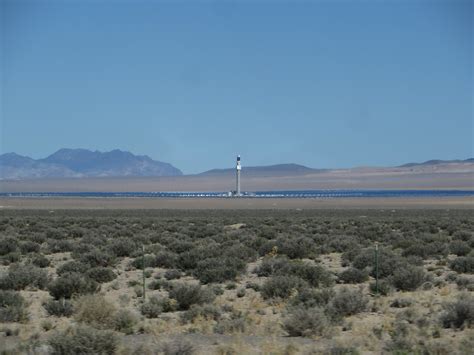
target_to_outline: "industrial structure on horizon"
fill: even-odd
[[[240,159],[241,161],[240,155],[237,156],[236,169],[236,191],[235,196],[239,197],[240,196],[241,196],[240,176],[241,170],[241,164]]]

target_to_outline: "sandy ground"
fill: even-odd
[[[222,198],[194,198],[190,199],[182,198],[0,198],[0,211],[6,209],[138,209],[268,209],[372,209],[474,209],[474,197],[429,197],[417,198],[356,198],[316,199],[309,198],[301,199],[293,198],[279,199],[247,198],[232,199]]]

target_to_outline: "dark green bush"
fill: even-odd
[[[348,268],[342,272],[338,275],[339,280],[345,283],[354,284],[362,283],[368,280],[368,274],[365,270],[361,270],[354,268]]]
[[[273,276],[267,280],[263,285],[261,291],[262,296],[264,299],[277,298],[281,298],[285,299],[296,294],[300,290],[307,287],[307,283],[299,277],[293,276]]]
[[[8,273],[5,277],[0,280],[0,289],[4,289],[21,290],[27,287],[32,287],[42,289],[44,289],[48,283],[48,275],[46,271],[39,268],[30,264],[28,265],[13,265],[9,267]]]
[[[97,249],[95,249],[83,255],[80,257],[80,261],[85,264],[89,265],[91,267],[102,267],[113,266],[115,262],[115,258],[112,255]]]
[[[96,354],[111,355],[115,354],[118,347],[118,340],[114,333],[110,331],[105,331],[86,326],[80,326],[75,328],[69,328],[63,332],[57,333],[50,338],[48,342],[52,349],[52,354],[63,355],[90,354]]]
[[[290,238],[288,237],[279,238],[276,244],[278,248],[278,253],[287,255],[291,259],[298,259],[315,257],[316,253],[316,246],[313,240],[307,237],[302,236]]]
[[[211,303],[215,296],[209,289],[204,289],[201,285],[187,284],[178,284],[169,291],[169,297],[177,301],[179,311],[180,310],[188,310],[192,305],[196,304]]]
[[[449,265],[451,269],[459,273],[474,273],[474,256],[467,256],[463,257],[458,257],[450,262]]]
[[[1,256],[16,252],[19,248],[19,244],[18,240],[12,237],[4,237],[0,239],[0,254]]]
[[[176,340],[164,344],[162,348],[162,351],[164,355],[192,355],[195,353],[195,349],[192,343],[184,339],[176,339]]]
[[[233,280],[241,273],[245,270],[246,266],[245,262],[239,259],[235,258],[225,258],[219,257],[217,258],[211,258],[203,260],[198,262],[195,269],[194,274],[201,282],[205,284],[213,282],[221,283],[228,280]]]
[[[40,245],[40,244],[30,241],[25,241],[19,244],[20,248],[22,254],[34,253],[39,252],[41,246]]]
[[[117,257],[126,257],[130,256],[139,249],[137,245],[133,240],[126,238],[121,238],[119,239],[113,240],[110,244],[108,249],[109,249],[111,253]]]
[[[73,313],[73,307],[72,303],[68,300],[62,299],[58,300],[50,300],[44,303],[43,306],[49,315],[51,315],[59,317],[68,317],[72,315]]]
[[[36,254],[38,255],[34,255],[31,259],[31,263],[36,266],[41,268],[45,268],[49,266],[50,265],[50,261],[48,258],[41,254]]]
[[[450,252],[458,256],[466,256],[472,249],[467,243],[463,241],[456,240],[452,242],[451,242],[449,246]]]
[[[21,322],[27,319],[27,306],[24,299],[18,292],[14,291],[6,291],[0,290],[0,322]]]
[[[61,276],[62,275],[69,273],[79,273],[81,274],[86,272],[90,267],[86,264],[79,261],[73,260],[65,263],[59,267],[57,269],[57,274]]]
[[[400,290],[405,291],[411,291],[415,290],[422,285],[425,281],[426,277],[425,273],[421,267],[416,267],[408,265],[404,267],[397,268],[393,274],[392,281],[394,287]]]
[[[91,269],[90,269],[86,272],[86,276],[87,276],[92,279],[99,283],[104,283],[109,282],[115,279],[117,276],[113,271],[112,269],[105,267],[95,267]]]
[[[442,325],[446,328],[460,328],[464,326],[471,327],[474,325],[474,297],[470,294],[462,294],[455,302],[446,304],[444,307],[444,312],[441,317]]]
[[[167,270],[164,275],[164,276],[167,280],[171,280],[178,279],[181,277],[181,273],[180,271],[175,269],[170,269],[172,270]]]
[[[316,307],[312,308],[298,308],[292,309],[283,321],[283,329],[291,336],[320,336],[329,330],[331,324],[323,309]]]
[[[47,245],[47,250],[51,253],[58,253],[69,252],[73,250],[73,244],[68,240],[48,240]]]
[[[69,273],[59,277],[49,284],[48,289],[50,293],[54,298],[58,300],[62,298],[68,299],[75,295],[79,295],[97,292],[100,287],[97,282],[83,275],[76,273]]]

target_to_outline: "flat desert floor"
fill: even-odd
[[[288,209],[470,209],[474,208],[474,197],[432,197],[416,198],[353,198],[319,199],[308,198],[300,199],[287,198],[283,199],[273,198],[269,199],[259,198],[240,198],[236,199],[230,198],[145,198],[0,198],[0,209],[112,209],[178,209],[182,210],[193,209],[279,209],[283,210]]]

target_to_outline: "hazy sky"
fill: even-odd
[[[243,166],[294,162],[317,168],[369,165],[391,165],[436,158],[443,159],[473,157],[473,6],[471,0],[421,1],[403,0],[381,1],[214,1],[43,1],[1,0],[1,153],[12,151],[37,158],[45,156],[63,147],[109,150],[118,148],[172,163],[186,173],[200,172],[211,168],[233,166],[236,153],[241,153]]]

